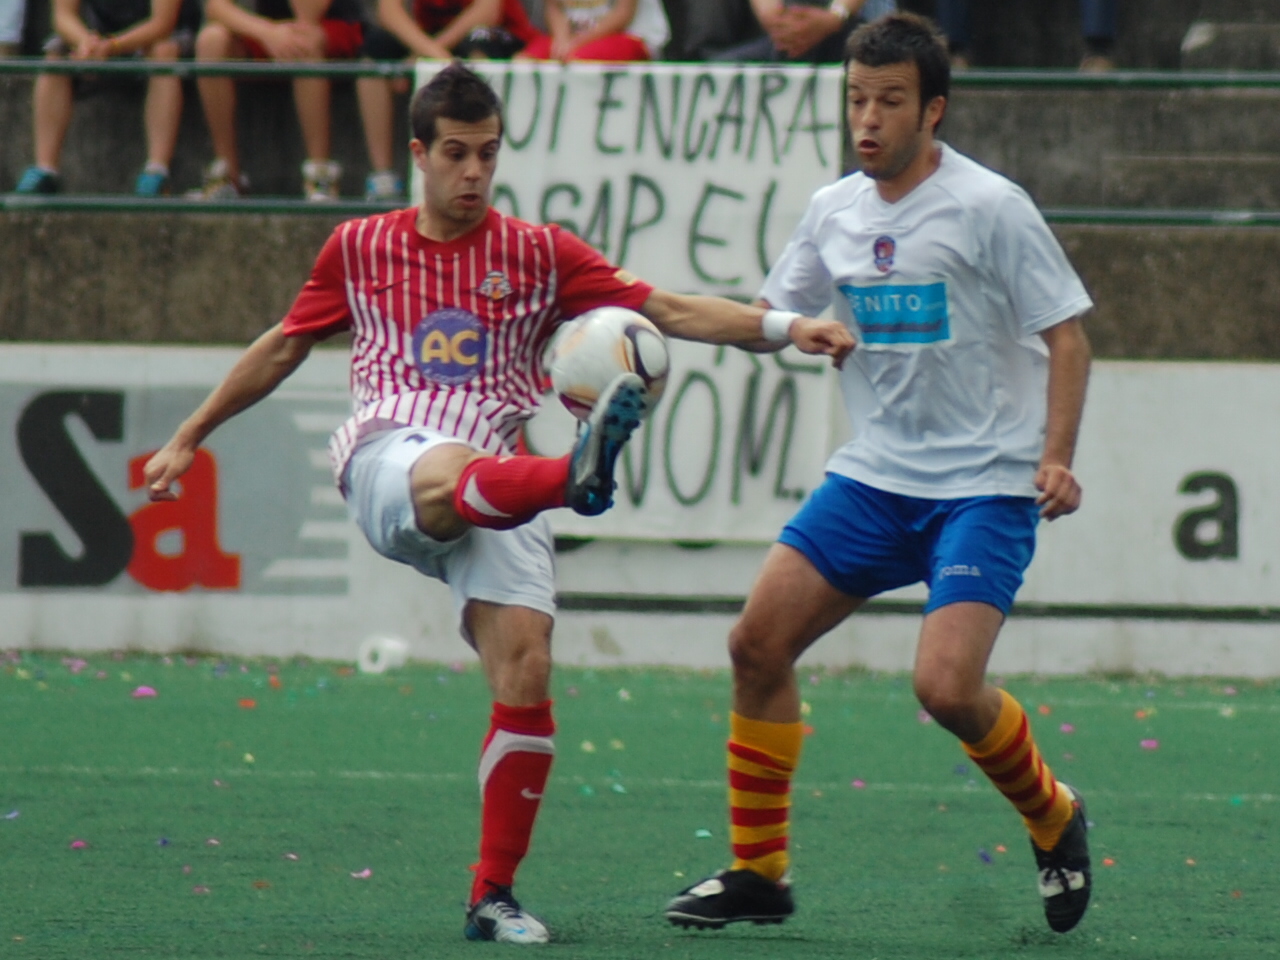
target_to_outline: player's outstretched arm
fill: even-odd
[[[856,345],[851,333],[842,323],[799,316],[783,327],[784,335],[773,335],[764,325],[766,306],[745,304],[719,297],[675,294],[655,288],[640,310],[668,336],[716,344],[729,344],[760,351],[776,350],[792,343],[805,353],[831,356],[835,366],[840,365]]]
[[[1071,470],[1083,408],[1091,359],[1091,350],[1079,317],[1056,325],[1041,334],[1049,350],[1049,372],[1045,445],[1035,483],[1041,493],[1037,500],[1041,507],[1041,516],[1048,521],[1073,512],[1080,506],[1082,491]]]
[[[317,340],[309,335],[286,337],[280,323],[263,334],[249,347],[210,395],[180,426],[165,446],[149,459],[143,471],[150,500],[174,500],[177,496],[171,489],[172,484],[190,468],[199,445],[219,425],[266,396],[295,370],[307,356]]]

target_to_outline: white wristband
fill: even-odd
[[[777,343],[788,342],[790,338],[790,331],[792,324],[802,315],[795,312],[773,309],[769,309],[764,312],[761,322],[762,336],[767,341]]]

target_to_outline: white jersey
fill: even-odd
[[[623,32],[637,37],[644,41],[652,58],[657,58],[670,37],[670,28],[661,0],[637,0],[635,13],[630,23]],[[575,31],[581,30],[592,26],[606,15],[613,6],[613,0],[562,0],[566,16]]]
[[[815,316],[832,303],[859,343],[841,371],[841,388],[855,437],[831,457],[827,470],[893,493],[937,500],[987,495],[1035,496],[1034,478],[1044,444],[1048,351],[1038,333],[1089,310],[1093,303],[1029,195],[1012,182],[942,144],[940,168],[905,197],[891,205],[880,198],[873,180],[859,173],[819,190],[763,287],[761,297],[775,307]]]

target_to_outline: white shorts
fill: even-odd
[[[410,491],[410,468],[425,453],[436,446],[463,441],[429,429],[408,427],[373,435],[354,450],[342,478],[350,514],[377,553],[408,565],[450,586],[459,617],[469,599],[525,607],[555,616],[554,544],[550,526],[544,514],[512,530],[496,530],[474,527],[457,540],[443,542],[432,539],[418,528]]]

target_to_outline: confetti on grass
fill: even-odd
[[[865,789],[867,785],[865,781],[861,779],[854,779],[851,783],[851,787],[855,789]]]
[[[132,697],[136,699],[149,698],[154,698],[158,696],[157,692],[153,687],[142,685],[133,690]]]
[[[86,841],[79,839],[71,841],[70,849],[77,850],[85,849],[89,846]]]
[[[1064,734],[1071,734],[1075,732],[1074,724],[1068,723],[1064,723],[1060,725],[1060,732]]]
[[[20,810],[14,809],[5,815],[5,820],[13,820],[17,819],[20,815]]]
[[[370,868],[366,868],[360,871],[350,873],[351,877],[355,879],[368,879],[372,877],[373,872]]]
[[[1140,743],[1140,747],[1145,750],[1153,751],[1159,749],[1159,741],[1156,739],[1143,739]]]

